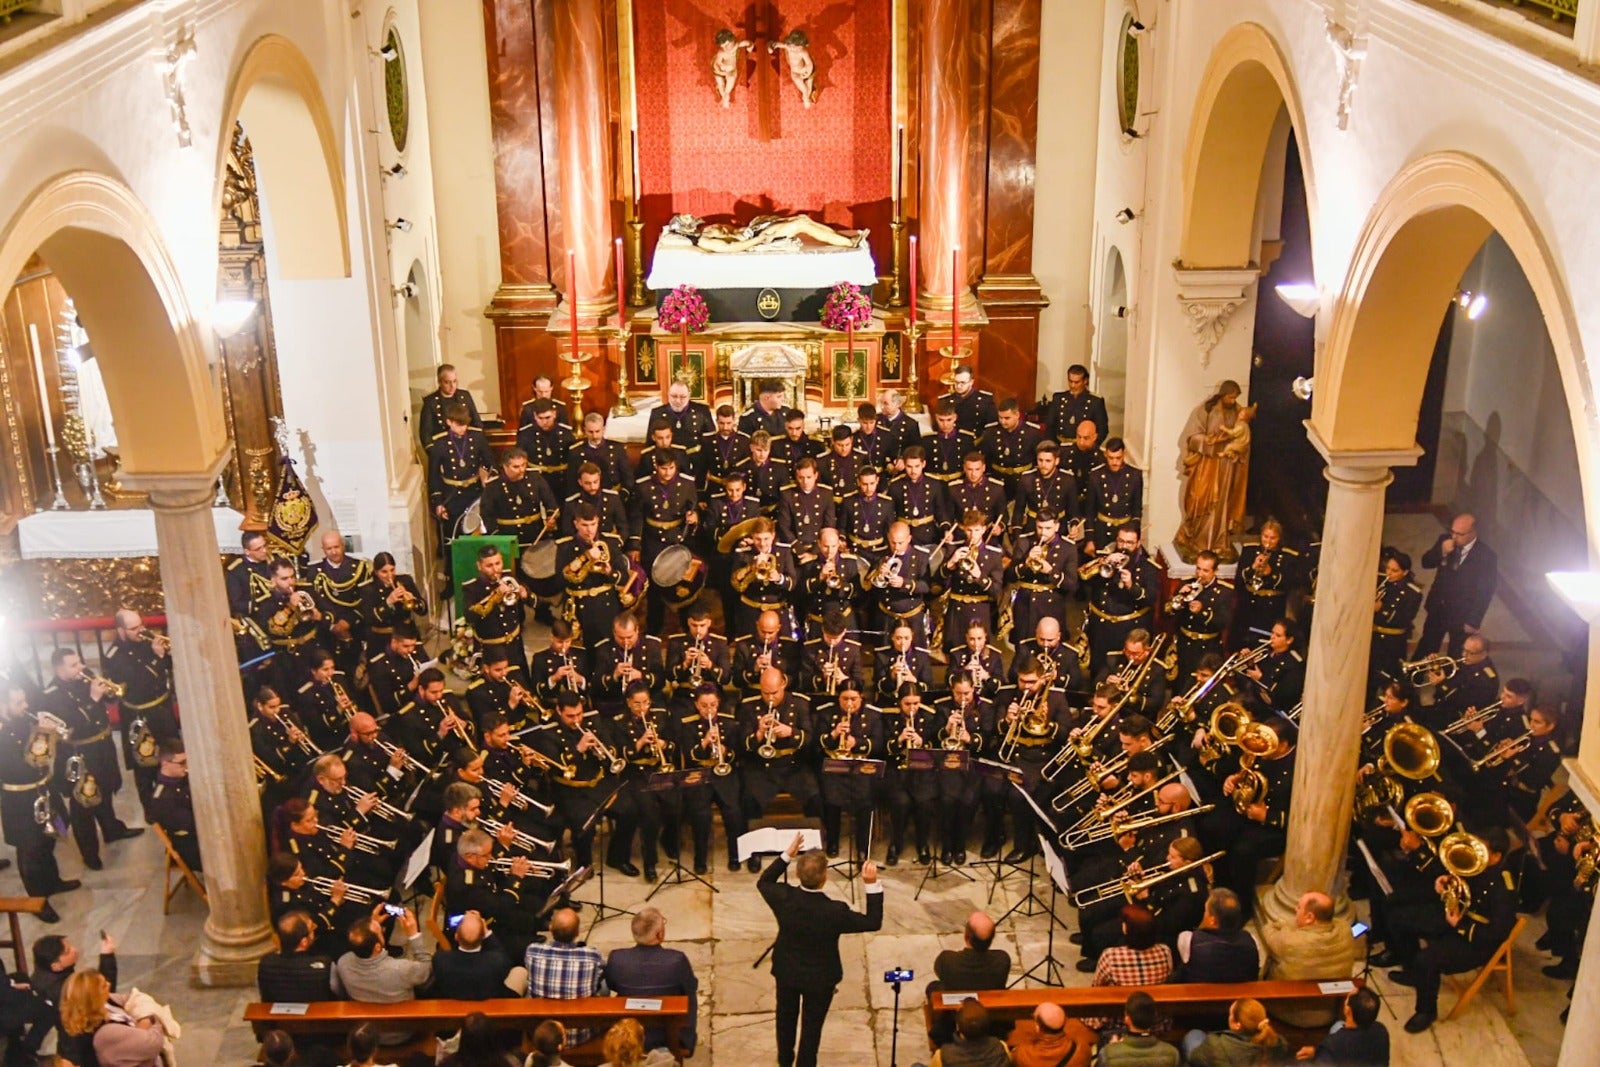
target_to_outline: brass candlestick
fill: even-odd
[[[581,342],[574,341],[577,347],[572,354],[560,356],[561,360],[569,365],[569,376],[560,383],[570,392],[570,415],[574,426],[581,426],[582,422],[581,395],[592,386],[584,377],[581,370],[583,364],[594,357],[581,351]]]
[[[627,301],[628,306],[641,307],[649,303],[649,292],[644,285],[642,238],[643,228],[642,220],[635,218],[626,221],[629,263],[630,261]]]
[[[906,347],[908,364],[907,369],[907,394],[903,407],[907,413],[918,414],[924,412],[924,405],[921,399],[917,367],[917,348],[921,331],[915,322],[908,324],[906,334],[907,338]]]
[[[619,326],[616,332],[618,351],[618,395],[610,414],[613,418],[634,416],[636,412],[628,397],[629,379],[629,359],[627,353],[627,345],[629,334],[626,324],[626,316],[623,310],[619,308]]]
[[[903,220],[897,216],[891,221],[892,269],[888,299],[888,307],[902,307],[905,303],[903,284],[905,268],[905,252],[902,246],[905,226]]]

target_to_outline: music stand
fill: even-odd
[[[1029,881],[1027,893],[1000,918],[1002,922],[1014,914],[1029,917],[1047,913],[1054,916],[1054,882],[1052,893],[1052,901],[1048,904],[1037,892],[1035,886],[1035,863],[1038,853],[1029,857],[1028,870]],[[1060,834],[1053,822],[1019,781],[1012,780],[1012,786],[1021,794],[1042,824],[1054,835]],[[1055,857],[1054,847],[1050,845],[1047,866],[1051,857]],[[1046,841],[1045,834],[1039,833],[1040,842]]]
[[[538,918],[545,918],[557,908],[562,900],[567,898],[590,879],[595,874],[592,866],[578,867],[552,891],[536,914]]]
[[[907,754],[907,772],[934,773],[939,769],[965,774],[971,764],[970,754],[964,750],[950,750],[924,748],[909,750]],[[925,867],[924,874],[912,898],[917,900],[927,883],[944,876],[954,874],[970,882],[975,881],[974,876],[957,866],[941,864],[941,851],[934,850],[932,862]]]
[[[974,865],[992,876],[986,904],[992,904],[994,896],[1005,876],[1025,870],[1020,862],[1007,863],[1003,858],[1004,852],[1003,848],[990,860],[980,860]],[[1023,780],[1021,770],[1010,765],[980,757],[972,761],[971,765],[981,779],[1006,781],[1019,786]],[[1032,874],[1031,860],[1027,871],[1031,882]]]
[[[1057,924],[1062,922],[1055,911],[1058,894],[1067,892],[1067,875],[1063,864],[1053,844],[1041,833],[1039,839],[1041,853],[1044,857],[1051,884],[1051,895],[1047,910],[1049,915],[1046,954],[1039,962],[1018,976],[1007,988],[1014,987],[1030,977],[1048,986],[1063,986],[1063,963],[1054,957],[1054,937]],[[1030,880],[1029,896],[1033,896],[1033,888]],[[1035,974],[1043,968],[1043,976]]]
[[[850,885],[852,904],[856,899],[855,879],[859,874],[862,862],[870,856],[871,828],[869,823],[867,849],[863,851],[861,841],[861,829],[854,817],[855,805],[842,809],[851,812],[851,849],[849,857],[829,863],[830,869],[838,872]],[[822,775],[839,775],[866,778],[881,778],[886,763],[882,760],[860,758],[824,758],[821,767]]]
[[[651,773],[640,787],[642,793],[651,794],[708,785],[708,771],[700,766],[681,770]],[[671,869],[657,883],[645,898],[648,903],[664,886],[698,882],[718,894],[718,889],[704,877],[684,868],[681,862],[681,847],[667,857]]]
[[[597,837],[602,835],[600,861],[592,865],[598,873],[598,901],[580,901],[596,909],[589,928],[591,933],[595,926],[609,918],[624,915],[636,915],[634,911],[605,903],[605,859],[604,846],[608,843],[611,829],[609,825],[597,832]],[[618,783],[591,815],[578,829],[577,836],[585,835],[595,830],[600,819],[610,808],[626,783]]]

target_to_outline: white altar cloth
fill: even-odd
[[[701,250],[680,234],[663,233],[657,244],[646,283],[651,290],[669,290],[685,283],[701,289],[752,288],[816,289],[830,287],[846,280],[869,290],[879,279],[871,251],[864,241],[860,247],[848,248],[814,245],[799,250],[760,248],[739,252],[713,252]]]
[[[105,558],[155,556],[158,551],[153,511],[146,509],[109,509],[101,511],[42,511],[21,519],[18,525],[21,558],[28,559],[71,558]],[[242,514],[228,508],[214,508],[211,512],[219,551],[238,552]]]

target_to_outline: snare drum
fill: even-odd
[[[652,582],[662,593],[664,600],[675,609],[685,607],[695,599],[706,584],[707,574],[706,564],[683,545],[673,545],[662,550],[653,563],[650,575]]]
[[[554,542],[540,542],[524,550],[520,556],[519,568],[526,579],[530,590],[542,600],[555,600],[564,592],[565,584],[557,570],[557,549]]]

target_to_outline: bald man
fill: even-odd
[[[1260,934],[1270,954],[1265,977],[1270,980],[1345,980],[1351,976],[1359,959],[1364,955],[1364,945],[1351,935],[1347,921],[1337,915],[1334,901],[1328,894],[1309,890],[1298,899],[1295,913],[1290,919],[1263,924]],[[1339,1005],[1295,1009],[1273,1008],[1272,1017],[1299,1028],[1327,1027],[1340,1015]]]
[[[497,938],[491,937],[483,916],[478,911],[469,909],[462,916],[453,933],[454,948],[434,955],[433,963],[436,989],[447,992],[452,999],[476,1001],[503,998],[508,995],[508,976],[512,969],[511,959]]]
[[[373,580],[372,570],[369,561],[346,555],[343,535],[334,528],[323,533],[320,543],[323,557],[309,567],[307,579],[313,596],[324,617],[324,624],[331,642],[328,650],[334,655],[340,669],[350,676],[364,657],[365,626],[363,605]]]
[[[598,949],[578,941],[580,925],[577,912],[570,908],[560,908],[551,915],[548,941],[529,944],[524,954],[524,965],[527,971],[527,995],[534,998],[577,999],[600,995],[605,991],[604,962]],[[567,1047],[582,1044],[593,1035],[588,1031],[568,1028]]]
[[[991,947],[996,931],[994,920],[982,911],[974,911],[968,917],[964,926],[965,947],[959,950],[945,950],[936,957],[934,968],[936,980],[928,984],[927,993],[930,999],[937,991],[964,992],[1005,989],[1011,969],[1011,957],[1007,951]],[[929,1037],[940,1045],[954,1039],[954,1016],[949,1013],[936,1013]]]
[[[1080,693],[1089,691],[1089,682],[1081,661],[1078,650],[1084,640],[1081,636],[1077,647],[1064,641],[1061,621],[1048,616],[1037,620],[1032,636],[1018,643],[1007,678],[1014,683],[1020,665],[1028,655],[1047,657],[1056,666],[1057,678],[1054,685],[1072,692]]]
[[[133,772],[139,799],[149,821],[150,802],[160,763],[159,744],[181,736],[173,706],[170,645],[166,635],[147,630],[139,613],[124,608],[115,613],[116,637],[107,649],[100,669],[106,678],[126,688],[120,702],[123,731],[123,763]]]
[[[1017,1023],[1009,1038],[1014,1067],[1086,1067],[1091,1061],[1092,1052],[1097,1039],[1096,1034],[1079,1020],[1069,1018],[1060,1005],[1047,1002],[1036,1006],[1031,1018]]]

